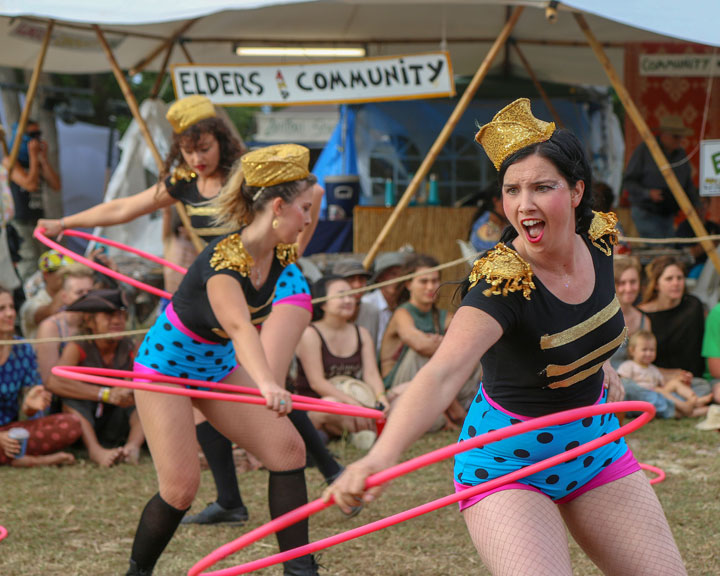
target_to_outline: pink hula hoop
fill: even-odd
[[[8,533],[7,529],[3,526],[0,525],[0,541],[7,537]]]
[[[108,386],[119,387],[191,397],[221,400],[256,405],[266,405],[266,401],[261,395],[258,389],[216,382],[181,378],[151,373],[143,373],[121,370],[74,366],[54,366],[51,372],[57,376]],[[385,417],[381,411],[368,408],[296,395],[291,395],[293,402],[293,409],[328,413],[380,420]],[[227,393],[169,387],[169,386],[124,380],[121,378],[136,378],[174,384],[211,388],[233,392]]]
[[[115,279],[123,282],[162,298],[171,299],[172,295],[166,291],[147,284],[88,259],[51,240],[44,235],[45,229],[39,228],[33,232],[34,237],[47,246],[95,270]],[[78,230],[65,230],[63,234],[96,241],[135,254],[184,274],[186,269],[166,260],[143,251],[112,240],[101,238]]]
[[[651,485],[658,484],[666,479],[666,473],[661,469],[657,467],[644,463],[640,463],[639,465],[641,469],[648,471],[657,475],[649,481]]]
[[[637,401],[624,401],[609,404],[595,405],[565,411],[532,419],[433,451],[382,471],[369,477],[366,482],[366,488],[374,487],[459,453],[547,426],[565,424],[585,417],[618,412],[643,412],[639,417],[612,432],[572,449],[490,481],[354,529],[294,549],[230,568],[209,572],[203,572],[219,561],[264,537],[283,529],[332,505],[332,503],[318,499],[275,519],[268,523],[217,549],[197,563],[188,572],[188,576],[235,576],[264,568],[344,542],[399,523],[478,494],[491,490],[579,456],[611,442],[637,429],[652,419],[656,410],[650,403]]]

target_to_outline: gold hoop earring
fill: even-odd
[[[279,221],[276,219],[278,218],[274,218],[272,222],[272,227],[273,229],[277,229],[279,226]]]

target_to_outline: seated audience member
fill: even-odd
[[[505,215],[502,200],[502,195],[499,186],[493,185],[482,192],[477,204],[478,208],[474,216],[469,238],[470,244],[479,252],[484,252],[493,248],[499,240],[504,229],[509,223]]]
[[[654,259],[646,268],[647,284],[639,309],[647,314],[652,324],[652,330],[657,340],[657,359],[655,363],[661,370],[665,378],[679,376],[685,384],[690,385],[698,396],[705,396],[709,391],[710,386],[703,378],[705,370],[705,362],[702,355],[702,344],[705,321],[705,315],[702,303],[695,297],[686,293],[684,265],[677,259],[671,256],[661,256]]]
[[[717,303],[712,309],[706,318],[702,349],[702,354],[707,363],[707,372],[706,377],[711,380],[712,388],[713,400],[715,404],[720,404],[720,303]]]
[[[432,257],[425,255],[415,255],[410,258],[406,269],[408,273],[419,273],[421,274],[403,283],[399,298],[400,304],[391,317],[382,342],[380,358],[381,373],[391,402],[404,391],[407,384],[436,351],[450,322],[452,315],[436,307],[437,292],[440,285],[440,273],[435,271],[422,274],[423,270],[437,266],[438,262]],[[461,424],[466,414],[466,409],[477,391],[478,379],[475,373],[442,418],[441,416],[430,431],[436,431],[444,426]]]
[[[632,256],[621,255],[614,257],[614,279],[617,297],[622,311],[627,330],[627,338],[631,337],[637,330],[651,330],[651,323],[647,314],[638,309],[636,305],[640,292],[642,267],[638,259]],[[627,341],[622,344],[611,358],[611,364],[616,369],[624,361],[629,359]]]
[[[42,282],[38,284],[34,290],[29,290],[27,286],[25,291],[27,299],[20,309],[20,322],[21,330],[25,338],[35,338],[38,325],[46,318],[59,311],[62,304],[59,295],[63,280],[62,273],[63,267],[75,262],[73,260],[54,250],[48,250],[41,255],[38,261],[38,267],[42,277]]]
[[[364,268],[363,264],[359,261],[351,258],[340,260],[333,265],[331,275],[345,279],[353,290],[366,287],[372,275],[369,271]],[[362,299],[365,293],[361,292],[352,295],[356,302],[355,312],[353,322],[356,320],[360,312]]]
[[[7,345],[0,345],[0,465],[9,465],[17,467],[29,467],[51,465],[70,464],[74,462],[73,454],[59,451],[71,445],[81,436],[80,419],[70,414],[41,415],[50,403],[51,395],[41,384],[33,348],[28,344]],[[11,292],[0,286],[0,340],[17,339],[14,333],[16,313]],[[9,431],[13,428],[23,428],[30,433],[24,457],[17,457],[21,450],[20,442],[10,437]],[[28,390],[21,401],[24,389]],[[28,419],[19,421],[21,415]]]
[[[377,354],[379,352],[383,336],[393,312],[397,306],[400,286],[397,282],[374,290],[363,295],[361,300],[360,311],[357,317],[357,325],[367,328],[375,344]],[[404,269],[409,255],[399,251],[380,254],[375,262],[375,271],[373,276],[370,280],[371,284],[379,283],[391,280],[404,274]]]
[[[103,467],[109,467],[119,462],[137,463],[144,437],[139,418],[134,408],[133,390],[119,387],[105,387],[52,375],[48,384],[51,391],[62,398],[64,411],[81,417],[82,438],[92,461]],[[58,361],[59,365],[100,367],[127,370],[132,370],[136,346],[131,338],[107,338],[68,343]],[[101,334],[125,331],[127,306],[123,293],[118,290],[93,290],[68,307],[69,312],[83,312],[83,326],[89,334]]]
[[[58,294],[58,298],[62,305],[61,310],[43,320],[39,325],[37,331],[37,338],[65,338],[80,333],[80,327],[82,320],[82,313],[66,311],[66,307],[79,299],[93,288],[93,270],[80,264],[73,264],[63,268],[63,281],[61,289]],[[39,370],[43,382],[47,382],[50,376],[51,370],[57,363],[66,343],[62,342],[48,342],[35,344]]]
[[[617,371],[620,376],[634,381],[638,385],[648,390],[660,393],[674,404],[676,416],[701,416],[707,412],[707,406],[711,400],[712,394],[699,398],[690,386],[686,385],[679,376],[664,378],[662,372],[652,363],[655,359],[657,350],[656,339],[652,332],[645,330],[638,330],[629,340],[629,354],[631,359],[625,361],[618,367]]]
[[[314,307],[314,321],[304,332],[296,350],[298,369],[295,385],[298,394],[356,405],[374,406],[376,401],[389,406],[377,366],[374,344],[367,330],[354,324],[351,320],[355,312],[356,302],[352,296],[336,296],[341,292],[351,290],[347,280],[333,276],[326,276],[313,285],[313,297],[320,298],[327,296],[328,300]],[[346,430],[352,434],[362,431],[375,431],[375,421],[368,419],[313,412],[308,414],[317,428],[323,430],[331,437],[341,436]],[[360,388],[368,387],[371,392],[363,403],[356,397],[336,386],[332,380],[339,377],[350,377],[363,383],[354,383]]]

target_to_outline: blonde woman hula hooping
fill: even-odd
[[[129,575],[149,575],[194,498],[200,481],[200,467],[195,447],[195,429],[192,407],[196,407],[219,432],[260,459],[269,472],[269,501],[271,517],[276,517],[307,502],[304,472],[305,452],[302,439],[286,416],[292,408],[291,397],[269,367],[256,326],[270,316],[276,283],[283,270],[296,257],[293,244],[311,219],[313,177],[308,170],[309,152],[305,147],[290,144],[267,147],[244,155],[215,202],[219,225],[240,230],[219,237],[208,245],[192,264],[171,302],[144,339],[136,359],[135,370],[257,387],[267,402],[267,409],[247,405],[137,391],[136,404],[158,474],[159,490],[144,509],[133,543]],[[279,548],[284,551],[308,543],[307,521],[278,533]],[[315,576],[317,567],[309,555],[285,563],[285,576]]]

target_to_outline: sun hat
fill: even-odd
[[[349,278],[355,276],[363,276],[369,278],[372,276],[371,272],[365,269],[360,261],[353,259],[344,259],[336,262],[332,268],[332,275],[344,278]]]
[[[113,289],[100,289],[98,290],[92,290],[79,298],[65,309],[68,311],[92,313],[101,312],[110,313],[127,309],[128,304],[124,294],[121,290]]]
[[[665,115],[660,120],[658,130],[665,133],[681,136],[689,136],[693,134],[693,130],[685,125],[681,117],[677,115]]]

